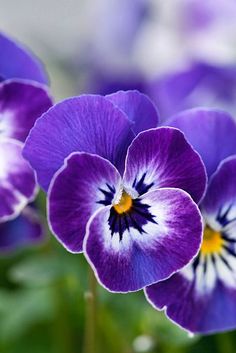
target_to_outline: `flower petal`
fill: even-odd
[[[0,84],[0,132],[1,136],[10,137],[24,142],[30,130],[33,126],[37,118],[44,112],[49,109],[52,104],[52,101],[45,86],[30,81],[22,80],[8,80]]]
[[[105,96],[126,114],[131,122],[133,122],[133,130],[136,134],[140,132],[148,129],[157,127],[159,118],[157,111],[154,105],[150,99],[146,95],[135,90],[131,90],[127,91],[119,91],[115,93]]]
[[[216,170],[220,162],[227,157],[236,153],[236,124],[231,116],[225,112],[217,110],[204,108],[197,108],[182,112],[172,118],[168,124],[169,125],[180,129],[196,151],[200,154],[206,167],[208,175],[209,177]]]
[[[217,170],[212,176],[210,181],[206,195],[201,205],[201,209],[208,224],[214,229],[220,229],[228,227],[236,221],[236,156],[232,156],[222,161]],[[235,233],[235,240],[236,238],[236,231]]]
[[[158,310],[166,309],[167,316],[176,323],[187,330],[194,333],[214,333],[234,329],[236,326],[236,286],[232,287],[225,286],[222,281],[215,279],[215,274],[209,269],[208,277],[207,277],[210,282],[215,281],[212,291],[208,292],[200,292],[196,287],[196,280],[183,275],[181,272],[173,275],[170,279],[155,284],[145,289],[146,296],[149,302]]]
[[[193,198],[197,202],[201,199],[204,193],[206,185],[206,176],[205,169],[200,157],[192,148],[179,130],[171,128],[157,128],[141,133],[134,139],[128,150],[126,162],[126,167],[124,175],[124,185],[131,193],[142,194],[155,188],[166,187],[174,187],[182,189],[188,192]]]
[[[56,105],[38,119],[26,142],[23,154],[36,171],[39,183],[46,191],[54,174],[63,164],[65,158],[72,152],[86,152],[99,155],[104,158],[108,159],[122,171],[124,167],[124,159],[127,148],[134,136],[130,128],[130,123],[124,113],[121,111],[105,98],[101,96],[91,95],[85,95],[79,97],[68,99]]]
[[[119,192],[121,187],[121,178],[118,172],[110,162],[98,156],[85,153],[73,153],[65,162],[64,166],[56,173],[50,185],[48,201],[48,206],[49,220],[52,231],[65,248],[72,252],[82,252],[82,245],[85,234],[86,225],[89,219],[96,210],[107,205],[111,204],[117,192]]]
[[[48,84],[48,78],[42,64],[30,51],[14,41],[2,33],[0,33],[0,49],[1,53],[0,68],[0,75],[4,77],[4,79],[17,78],[28,79],[38,81],[38,82]]]
[[[41,243],[44,239],[44,235],[45,236],[43,227],[39,217],[36,211],[31,207],[27,206],[22,212],[19,216],[12,220],[7,222],[0,223],[0,254],[8,254],[22,248]]]
[[[120,215],[119,223],[123,223],[127,226],[122,232],[114,230],[111,221],[113,209],[109,206],[96,212],[91,218],[87,226],[87,233],[84,245],[85,255],[93,268],[101,284],[110,291],[121,292],[136,291],[150,284],[164,279],[187,264],[198,251],[201,240],[202,227],[200,214],[197,207],[187,193],[178,189],[158,189],[142,196],[139,200],[139,207],[137,211],[131,210],[131,213]]]
[[[9,139],[5,139],[0,141],[0,194],[1,198],[0,211],[0,222],[6,221],[15,217],[21,212],[28,202],[33,200],[36,194],[37,190],[34,173],[27,162],[22,158],[22,144],[15,140]]]

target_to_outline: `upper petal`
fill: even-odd
[[[127,115],[129,119],[133,124],[132,128],[135,133],[136,134],[142,131],[152,128],[157,127],[159,119],[157,111],[154,105],[148,96],[135,90],[130,90],[128,91],[119,91],[115,93],[106,96],[107,100],[108,99],[121,109]]]
[[[197,252],[201,241],[202,227],[200,214],[197,207],[187,193],[178,189],[159,189],[147,193],[140,198],[133,200],[133,205],[129,212],[114,216],[114,209],[108,206],[96,212],[91,218],[87,226],[87,233],[84,245],[85,255],[92,266],[101,284],[111,291],[120,292],[137,291],[147,285],[164,279],[187,264]]]
[[[132,193],[142,194],[154,188],[167,187],[173,187],[182,189],[188,192],[196,202],[199,202],[205,192],[206,184],[206,175],[204,166],[199,156],[188,143],[184,137],[183,133],[176,129],[172,128],[157,128],[139,134],[133,141],[128,150],[126,161],[126,166],[124,176],[124,186]]]
[[[33,200],[36,194],[37,190],[34,173],[27,162],[22,158],[22,144],[16,140],[8,139],[4,139],[0,141],[0,194],[1,198],[0,209],[0,222],[6,221],[15,217],[21,212],[28,202]]]
[[[201,156],[206,167],[208,175],[209,176],[216,170],[220,162],[227,157],[236,153],[236,124],[231,116],[225,112],[217,110],[204,108],[196,108],[179,113],[169,121],[168,125],[178,128],[184,132],[186,138]]]
[[[54,106],[39,119],[38,119],[29,136],[26,142],[24,150],[24,156],[36,171],[39,184],[46,190],[54,174],[62,165],[66,157],[71,153],[76,151],[97,154],[109,160],[116,165],[118,169],[122,171],[124,167],[124,159],[127,148],[133,138],[133,134],[130,128],[130,123],[124,113],[116,107],[104,97],[95,95],[86,95],[68,99]]]
[[[52,104],[52,100],[46,87],[32,81],[22,80],[8,80],[0,83],[0,135],[17,139],[24,142],[35,122],[37,118],[41,116],[43,112],[49,109]]]
[[[207,192],[201,205],[202,211],[209,222],[211,222],[213,227],[221,228],[225,227],[228,222],[236,220],[236,156],[231,156],[222,161],[216,171],[212,176],[210,180]]]
[[[0,63],[0,74],[4,79],[17,78],[28,79],[38,81],[38,82],[48,84],[48,78],[41,62],[27,49],[2,33],[0,33],[0,50],[1,54]]]
[[[63,167],[55,175],[50,185],[48,200],[48,215],[51,228],[59,241],[71,252],[82,252],[82,245],[85,234],[86,225],[89,219],[96,210],[107,205],[111,204],[117,193],[119,193],[121,188],[121,178],[118,172],[110,162],[98,156],[85,153],[73,153],[67,158]]]

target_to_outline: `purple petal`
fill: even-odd
[[[39,244],[43,241],[45,236],[43,227],[39,217],[36,211],[31,207],[27,206],[18,217],[8,222],[0,223],[0,254],[8,254],[22,248],[30,246]]]
[[[142,131],[152,128],[157,127],[159,118],[158,119],[158,114],[156,109],[154,105],[150,99],[146,95],[135,90],[131,91],[119,91],[105,97],[112,102],[126,114],[131,122],[133,122],[133,126],[132,128],[135,133],[136,134]]]
[[[236,153],[236,124],[230,115],[222,111],[204,108],[197,108],[180,113],[172,118],[168,125],[178,128],[184,133],[186,138],[201,156],[206,167],[208,175],[209,176],[215,171],[221,161],[227,157]]]
[[[50,226],[53,232],[61,243],[71,252],[82,252],[82,245],[85,234],[86,225],[89,219],[96,210],[107,205],[111,204],[116,194],[120,189],[121,178],[118,172],[110,162],[98,156],[85,153],[73,153],[66,161],[63,167],[55,175],[50,185],[49,194],[49,202],[48,206]]]
[[[194,281],[185,276],[181,272],[176,274],[175,274],[169,279],[146,288],[146,296],[149,302],[158,310],[166,309],[167,316],[176,323],[187,330],[194,333],[214,333],[231,329],[235,329],[236,325],[236,285],[232,287],[225,286],[223,282],[216,279],[214,274],[209,274],[215,279],[214,288],[209,292],[199,292]],[[212,282],[211,277],[209,281]]]
[[[158,107],[162,121],[164,121],[174,115],[181,111],[192,108],[205,106],[214,108],[225,109],[227,106],[227,111],[235,112],[235,108],[234,104],[235,100],[236,76],[236,69],[235,65],[215,66],[200,62],[194,62],[191,66],[181,71],[173,72],[155,80],[150,86],[149,93],[152,98],[158,105]]]
[[[18,80],[9,80],[0,84],[0,133],[2,136],[14,138],[23,142],[24,142],[30,130],[33,126],[37,118],[44,112],[49,109],[52,104],[52,101],[45,86],[30,81]]]
[[[2,33],[0,33],[0,49],[1,53],[0,64],[0,76],[4,77],[4,79],[17,78],[34,80],[43,83],[48,84],[48,79],[45,70],[41,62],[27,49]]]
[[[27,162],[22,158],[22,144],[15,140],[9,139],[5,139],[0,142],[0,195],[1,199],[0,210],[0,222],[6,221],[15,217],[21,212],[28,202],[33,200],[36,194],[37,190],[34,173]]]
[[[201,199],[204,193],[206,185],[206,175],[204,166],[198,154],[192,148],[179,130],[171,128],[157,128],[141,133],[134,139],[128,150],[126,162],[126,167],[124,175],[124,182],[126,189],[135,194],[142,194],[152,189],[163,187],[173,187],[182,189],[188,192],[193,198],[197,202]]]
[[[124,159],[127,148],[134,136],[130,128],[130,123],[123,112],[102,96],[90,95],[84,95],[84,96],[68,99],[54,106],[39,119],[37,121],[26,142],[23,154],[37,172],[38,182],[46,191],[54,174],[63,164],[65,158],[73,152],[86,152],[99,155],[109,160],[116,165],[118,169],[122,171],[124,167]]]
[[[209,220],[213,219],[218,220],[223,228],[227,222],[231,220],[236,221],[236,160],[236,156],[232,156],[224,160],[220,165],[217,170],[212,176],[208,188],[206,195],[201,205],[202,210],[205,215],[209,218]]]
[[[84,246],[86,256],[102,285],[111,291],[120,292],[136,291],[149,284],[162,280],[181,268],[191,260],[198,250],[201,240],[202,227],[200,214],[197,207],[188,194],[181,190],[175,189],[160,189],[148,193],[133,201],[133,207],[129,214],[122,214],[118,220],[119,232],[111,221],[114,210],[109,206],[96,212],[91,218],[87,226],[87,233]],[[122,229],[122,222],[126,225]]]

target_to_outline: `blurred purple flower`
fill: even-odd
[[[86,95],[66,100],[56,105],[42,116],[36,123],[25,144],[24,155],[36,171],[39,183],[48,193],[48,215],[51,228],[57,238],[68,251],[79,253],[84,249],[85,255],[95,272],[101,284],[111,291],[119,292],[136,291],[147,285],[166,278],[189,262],[199,249],[202,229],[198,208],[185,191],[189,192],[196,202],[200,200],[205,190],[206,182],[206,173],[200,157],[192,148],[179,130],[171,128],[155,128],[158,121],[158,115],[151,101],[144,95],[136,91],[119,92],[108,96]]]
[[[6,222],[0,223],[0,256],[11,254],[23,248],[24,248],[40,244],[45,238],[45,231],[40,218],[39,217],[37,210],[30,206],[26,206],[19,216],[12,220]]]
[[[176,72],[168,74],[152,82],[149,93],[150,95],[158,105],[160,116],[162,121],[165,121],[173,115],[181,111],[191,108],[202,106],[224,109],[234,114],[236,113],[235,103],[236,95],[236,66],[216,66],[206,63],[196,62],[186,69]]]
[[[27,206],[29,202],[33,201],[37,193],[37,188],[34,172],[22,155],[22,151],[25,139],[36,120],[42,113],[49,109],[52,104],[52,100],[49,94],[48,89],[45,85],[41,84],[47,82],[47,77],[39,61],[27,51],[4,35],[0,33],[0,47],[1,51],[0,64],[0,74],[1,78],[0,89],[0,164],[1,168],[0,175],[0,193],[1,197],[0,214],[0,251],[4,250],[8,251],[26,243],[27,239],[31,243],[30,238],[41,238],[41,227],[38,220],[36,222],[36,215],[32,218],[33,214]]]
[[[167,280],[146,288],[147,299],[158,309],[166,308],[167,316],[187,330],[200,333],[209,333],[228,330],[236,328],[236,202],[236,124],[230,115],[221,111],[201,108],[180,113],[170,121],[170,125],[182,130],[190,143],[200,154],[205,164],[209,178],[209,185],[205,196],[200,205],[205,225],[203,241],[198,256],[182,270]]]

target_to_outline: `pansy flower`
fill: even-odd
[[[165,309],[168,317],[188,331],[202,333],[210,333],[232,329],[236,327],[236,195],[236,125],[230,115],[221,111],[199,108],[180,113],[170,121],[170,125],[180,128],[193,146],[201,155],[207,169],[209,177],[209,183],[206,194],[200,205],[201,212],[204,220],[204,232],[203,241],[198,255],[190,264],[167,280],[146,288],[146,295],[151,304],[158,309]]]
[[[1,167],[0,174],[0,193],[1,197],[0,214],[0,251],[8,252],[26,243],[26,241],[33,242],[35,238],[40,239],[42,235],[41,227],[38,219],[34,211],[29,211],[28,203],[34,200],[38,189],[36,185],[34,172],[22,155],[22,151],[25,140],[36,119],[52,105],[52,101],[48,91],[47,87],[39,82],[47,82],[46,75],[37,59],[23,48],[2,34],[0,34],[0,47],[1,51],[0,66],[0,74],[1,78],[0,89],[0,163]]]
[[[87,95],[68,99],[54,106],[39,119],[30,133],[24,148],[24,155],[36,171],[39,183],[48,193],[48,214],[51,230],[66,249],[74,253],[84,252],[96,275],[101,284],[111,291],[119,292],[136,291],[147,285],[168,277],[188,263],[197,253],[201,241],[202,225],[199,211],[193,199],[197,202],[203,197],[206,183],[206,172],[200,157],[192,148],[178,129],[172,128],[156,128],[158,117],[154,106],[146,96],[136,91],[121,91],[109,96]]]
[[[217,108],[226,110],[231,113],[235,113],[236,71],[236,65],[215,65],[199,61],[195,61],[187,67],[182,70],[177,70],[162,76],[150,83],[149,88],[149,94],[158,105],[162,121],[167,121],[167,119],[176,114],[187,109],[205,106],[213,108]]]

